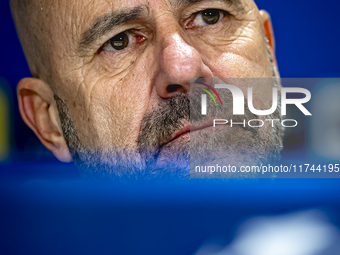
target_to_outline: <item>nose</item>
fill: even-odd
[[[192,46],[185,42],[185,40],[177,33],[173,33],[173,34],[166,36],[161,43],[161,52],[158,59],[160,68],[155,81],[156,90],[159,96],[163,98],[169,98],[178,93],[183,93],[190,94],[190,80],[200,78],[212,78],[212,73],[209,68],[205,65],[199,52]]]

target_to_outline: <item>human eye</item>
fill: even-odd
[[[186,27],[188,28],[201,27],[199,26],[213,25],[218,23],[226,14],[226,12],[218,9],[207,9],[196,13],[193,18]]]
[[[145,37],[137,34],[131,30],[129,30],[120,33],[116,35],[104,43],[104,44],[100,49],[100,51],[105,51],[116,52],[121,51],[127,48],[136,44],[141,43],[145,41]]]

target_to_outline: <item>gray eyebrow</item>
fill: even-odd
[[[180,5],[188,5],[197,3],[202,2],[207,0],[170,0],[173,4]],[[229,4],[237,7],[240,9],[244,6],[242,4],[243,0],[214,0],[216,1],[225,2]]]
[[[111,30],[115,26],[116,26],[128,23],[149,15],[150,11],[149,6],[144,4],[132,8],[128,7],[123,8],[119,10],[109,12],[97,17],[95,21],[88,30],[82,33],[81,38],[79,45],[79,51],[81,51],[88,46]],[[178,6],[184,6],[201,2],[205,1],[207,0],[169,0],[170,4]],[[243,7],[242,6],[242,0],[213,0],[218,1],[226,2],[230,5],[233,5],[239,8]]]
[[[91,26],[90,28],[81,35],[81,40],[79,45],[80,49],[91,44],[102,36],[108,32],[115,26],[121,25],[139,19],[144,16],[146,16],[149,11],[149,7],[146,5],[141,5],[131,8],[124,8],[119,10],[106,13],[96,18],[95,22]]]

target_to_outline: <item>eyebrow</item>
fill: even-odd
[[[136,20],[148,15],[149,11],[149,7],[146,5],[141,5],[131,8],[124,8],[119,10],[106,13],[96,18],[95,22],[91,26],[88,30],[82,33],[81,40],[79,45],[80,49],[89,45],[111,30],[113,27],[128,23]]]
[[[119,10],[113,11],[102,15],[96,18],[95,22],[93,23],[89,29],[82,33],[81,38],[79,45],[79,51],[87,47],[104,35],[110,31],[111,31],[113,27],[128,23],[149,15],[150,11],[149,6],[144,4],[132,8],[126,7]],[[185,6],[205,1],[208,0],[170,0],[170,4],[174,4],[177,6]],[[242,6],[242,0],[212,0],[217,1],[225,2],[236,7],[241,8]]]
[[[171,1],[176,3],[178,5],[188,5],[201,2],[207,0],[171,0]],[[225,2],[229,4],[229,5],[233,5],[239,7],[243,6],[242,5],[242,0],[213,0],[216,1]]]

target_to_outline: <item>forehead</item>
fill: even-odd
[[[50,56],[52,65],[61,65],[60,60],[70,59],[69,64],[77,62],[77,66],[91,58],[91,54],[104,43],[104,39],[109,40],[101,33],[97,33],[96,30],[104,29],[107,35],[109,30],[113,36],[115,31],[120,32],[130,27],[124,27],[118,22],[114,22],[118,14],[126,20],[129,14],[141,15],[148,22],[157,19],[161,20],[165,13],[173,15],[179,19],[181,11],[188,10],[188,13],[210,8],[218,8],[223,6],[238,12],[247,13],[249,9],[255,6],[253,0],[79,0],[75,1],[65,0],[50,1],[44,0],[35,0],[35,9],[38,13],[40,25],[36,27],[43,26],[42,33],[42,41],[47,47],[47,54]],[[90,37],[92,36],[101,38],[91,45],[81,45],[85,37]],[[116,30],[112,30],[114,23],[119,25]],[[63,68],[70,68],[64,65],[64,61]],[[105,25],[104,23],[110,23]]]
[[[71,25],[77,30],[81,29],[83,30],[90,27],[97,20],[110,12],[126,10],[126,12],[132,9],[142,8],[147,11],[147,14],[151,16],[160,11],[175,11],[183,7],[200,3],[204,3],[206,4],[216,2],[225,3],[241,10],[248,0],[78,0],[76,1],[62,0],[50,2],[51,1],[40,2],[36,8],[37,9],[49,11],[51,16],[54,18],[52,22],[58,22]]]

